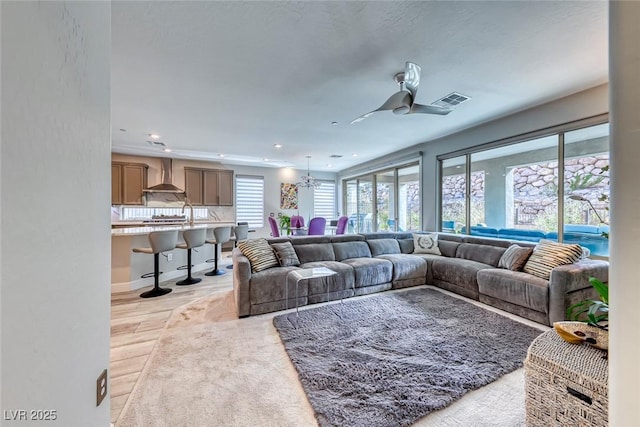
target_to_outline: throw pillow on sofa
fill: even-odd
[[[498,265],[499,268],[503,268],[514,271],[522,271],[526,263],[533,251],[533,249],[529,247],[522,247],[518,245],[514,244],[508,247],[500,259]]]
[[[414,246],[414,254],[430,254],[441,255],[438,245],[438,233],[429,233],[427,234],[413,234]]]
[[[290,242],[285,242],[281,243],[273,243],[271,246],[275,252],[277,258],[280,266],[299,266],[300,262],[295,250]]]
[[[253,239],[239,242],[237,247],[240,249],[244,256],[248,258],[251,264],[252,272],[256,273],[269,268],[278,266],[279,264],[273,250],[265,238],[261,238],[259,239]]]
[[[564,244],[549,240],[542,239],[536,247],[524,267],[524,272],[540,277],[544,279],[549,280],[552,269],[563,265],[572,264],[579,260],[582,254],[582,248],[576,244]]]

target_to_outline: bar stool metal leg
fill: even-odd
[[[176,282],[176,285],[184,286],[185,285],[189,285],[193,284],[198,283],[203,279],[199,278],[193,278],[192,275],[192,249],[190,248],[188,249],[187,250],[187,259],[188,257],[187,269],[188,277],[180,281]]]
[[[148,298],[161,296],[172,292],[172,289],[168,288],[160,288],[159,283],[159,274],[160,276],[159,267],[159,253],[154,253],[154,288],[148,291],[146,291],[140,294],[140,297],[144,298]]]
[[[225,271],[218,268],[218,243],[214,243],[214,267],[212,271],[205,273],[206,276],[214,276],[226,274],[226,272]]]

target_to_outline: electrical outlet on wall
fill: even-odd
[[[172,253],[168,253],[167,256],[167,261],[170,261],[168,262],[172,261],[173,255],[172,257]]]
[[[107,395],[107,369],[104,369],[102,373],[99,376],[96,381],[96,406],[99,406]]]

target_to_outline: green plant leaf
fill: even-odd
[[[608,304],[608,286],[595,277],[590,277],[589,280],[590,284],[594,287],[600,296],[600,297],[604,303]]]

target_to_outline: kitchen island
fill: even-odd
[[[154,231],[177,230],[182,231],[201,228],[207,229],[207,239],[213,239],[213,229],[222,226],[235,226],[233,222],[196,221],[193,225],[185,224],[168,224],[141,226],[141,224],[115,222],[111,225],[120,228],[112,228],[111,233],[112,237],[111,254],[112,265],[111,276],[112,292],[122,292],[139,289],[143,287],[153,285],[153,277],[142,279],[142,275],[153,271],[153,257],[149,255],[131,252],[134,247],[149,247],[148,234]],[[160,257],[160,269],[163,273],[160,277],[160,281],[175,280],[186,276],[186,270],[177,270],[178,266],[187,265],[187,250],[175,249]],[[193,272],[213,269],[213,264],[204,262],[212,258],[214,245],[205,244],[201,247],[193,250],[192,255]],[[182,233],[179,233],[178,243],[183,242]]]

